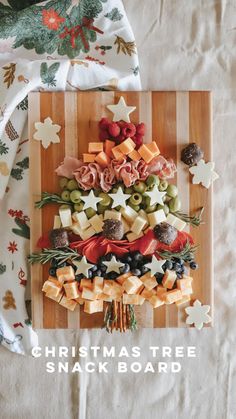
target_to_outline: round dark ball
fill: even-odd
[[[80,282],[82,278],[83,280],[84,276],[83,274],[77,274],[79,275],[75,275],[75,280],[78,282]]]
[[[117,278],[118,274],[115,272],[109,272],[106,276],[107,278],[113,280]]]
[[[141,262],[143,259],[143,255],[138,251],[137,251],[132,254],[134,255],[132,255],[134,260],[138,262]]]
[[[141,277],[141,270],[136,268],[137,269],[133,269],[132,272],[132,274],[139,277],[140,275]]]
[[[96,276],[101,277],[102,276],[102,272],[101,269],[97,269],[95,277]]]
[[[157,239],[161,242],[167,245],[168,245],[172,244],[177,237],[178,233],[177,229],[169,224],[165,222],[161,222],[154,227],[154,233]]]
[[[155,276],[156,279],[158,284],[161,284],[162,282],[163,276],[165,276],[161,273],[156,273]]]
[[[118,220],[110,219],[108,219],[104,221],[103,230],[103,236],[110,240],[120,240],[123,238],[124,234],[124,227],[122,222]]]
[[[56,268],[52,267],[49,269],[49,275],[53,277],[57,276],[56,275]]]
[[[125,263],[123,267],[120,268],[120,273],[123,274],[128,273],[130,270],[130,265],[127,263]]]
[[[194,261],[193,260],[190,264],[190,268],[193,270],[199,269],[198,268],[198,264]]]
[[[166,260],[166,261],[163,267],[169,270],[171,270],[173,268],[173,264],[171,260]]]
[[[176,272],[178,280],[179,279],[183,278],[182,277],[182,273],[180,272]]]
[[[89,269],[88,272],[87,278],[91,279],[93,276],[93,271],[92,273],[91,269]]]
[[[143,275],[148,272],[149,269],[145,266],[143,266],[139,269],[141,270],[141,274]]]
[[[126,257],[125,255],[124,261],[128,263],[131,263],[132,261],[132,256],[129,254],[128,253]]]
[[[101,265],[100,268],[100,269],[103,275],[106,271],[107,267],[105,265]]]
[[[203,158],[204,154],[201,148],[195,143],[191,143],[183,149],[181,153],[181,161],[187,165],[190,166],[194,166],[192,165],[199,163],[197,162]]]
[[[52,260],[51,258],[51,262],[49,263],[51,263],[51,267],[57,268],[58,264],[57,260],[53,258]]]
[[[94,265],[89,269],[93,272],[95,272],[97,269],[97,265]]]

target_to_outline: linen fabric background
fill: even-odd
[[[209,89],[214,91],[213,104],[214,159],[220,178],[214,184],[214,245],[215,303],[214,328],[201,330],[141,330],[132,335],[107,335],[98,331],[79,333],[72,331],[39,332],[40,345],[60,345],[91,346],[114,345],[118,348],[125,344],[128,348],[135,345],[142,347],[142,364],[150,360],[147,349],[151,345],[196,345],[198,355],[196,359],[184,360],[182,373],[176,374],[118,374],[114,371],[106,375],[95,374],[46,374],[45,369],[45,359],[32,359],[15,355],[1,348],[1,414],[6,418],[52,417],[90,419],[107,417],[134,419],[162,417],[166,419],[178,418],[189,419],[207,418],[212,419],[232,419],[236,417],[236,404],[234,394],[236,378],[235,338],[236,334],[235,273],[235,213],[236,203],[235,190],[236,86],[236,4],[232,1],[204,0],[145,0],[124,1],[124,5],[135,36],[139,54],[142,89],[174,90]]]

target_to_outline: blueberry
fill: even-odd
[[[165,276],[161,273],[156,273],[155,276],[156,279],[158,284],[161,284],[162,282],[163,276]]]
[[[127,254],[127,256],[125,256],[124,261],[128,263],[131,263],[132,262],[132,258],[130,254]]]
[[[181,272],[177,272],[177,278],[180,279],[182,278],[182,273]]]
[[[120,268],[120,273],[123,274],[128,273],[130,270],[130,265],[127,263],[125,263],[123,267]]]
[[[97,265],[94,265],[89,269],[93,272],[95,272],[97,269]]]
[[[134,258],[130,264],[131,268],[132,269],[136,269],[138,265],[138,261],[135,261]]]
[[[106,260],[110,261],[111,260],[114,255],[115,257],[115,254],[113,253],[108,253],[106,256],[107,259]]]
[[[100,276],[102,276],[102,272],[99,268],[96,272],[96,276],[102,277]]]
[[[190,268],[193,270],[199,269],[198,268],[198,264],[194,261],[193,260],[190,264]]]
[[[102,264],[103,262],[108,260],[107,257],[107,255],[103,255],[105,256],[101,256],[99,259],[99,263]]]
[[[137,269],[132,269],[132,274],[139,277],[140,275],[141,277],[141,270],[136,268]]]
[[[141,274],[143,275],[148,272],[149,269],[145,266],[143,266],[139,269],[141,270]]]
[[[104,265],[102,265],[99,267],[102,273],[105,273],[107,269],[108,268]]]
[[[88,272],[87,278],[91,279],[93,276],[93,271],[92,273],[91,269],[89,269]]]
[[[52,267],[49,269],[49,275],[53,277],[57,276],[56,275],[56,268]]]
[[[51,267],[52,267],[56,268],[58,264],[57,260],[53,258],[51,261]]]
[[[118,275],[116,272],[110,272],[107,274],[107,278],[108,278],[112,280],[116,279]]]
[[[135,251],[137,252],[134,252],[132,256],[133,256],[133,260],[137,261],[138,262],[142,261],[143,257],[143,256],[139,251]]]
[[[165,264],[164,265],[166,269],[171,270],[173,268],[173,264],[171,260],[166,260]]]
[[[83,280],[84,276],[83,274],[77,274],[79,275],[75,275],[75,280],[79,282],[81,281],[82,278]]]

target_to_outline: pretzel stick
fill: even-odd
[[[123,321],[122,306],[122,300],[119,304],[119,318],[120,328],[120,332],[124,331],[123,330]]]
[[[125,333],[126,329],[126,306],[127,305],[123,304],[123,330]]]

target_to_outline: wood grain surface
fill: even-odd
[[[35,208],[34,204],[43,191],[56,193],[60,191],[57,177],[54,170],[63,160],[65,155],[77,157],[81,157],[82,153],[87,151],[88,142],[98,140],[98,122],[103,116],[111,117],[111,113],[106,109],[106,105],[116,103],[120,96],[124,97],[128,105],[136,106],[136,110],[131,115],[131,122],[145,122],[147,126],[146,134],[144,139],[145,143],[155,140],[164,156],[173,158],[177,165],[177,173],[172,182],[177,184],[184,212],[194,212],[204,205],[204,223],[198,228],[186,228],[192,235],[195,241],[199,246],[196,256],[200,268],[193,272],[193,298],[211,306],[211,316],[213,316],[212,221],[212,188],[206,189],[199,185],[192,185],[188,168],[180,160],[180,150],[190,142],[196,141],[204,151],[206,161],[212,160],[212,134],[211,93],[206,91],[176,92],[110,92],[80,92],[30,93],[29,98],[30,172],[31,241],[31,251],[39,251],[36,246],[38,238],[53,227],[53,219],[58,207],[54,205],[46,206],[41,210]],[[45,297],[41,290],[43,282],[48,278],[48,266],[33,265],[31,269],[33,327],[49,329],[66,328],[74,329],[85,328],[98,328],[102,326],[103,318],[103,313],[88,315],[78,306],[74,312],[70,312],[55,302]],[[173,305],[166,305],[153,310],[148,302],[135,309],[138,321],[140,327],[158,328],[163,327],[186,327],[184,310]],[[61,125],[60,135],[60,144],[52,144],[45,150],[38,141],[33,140],[35,122],[42,121],[49,115],[55,124]]]

